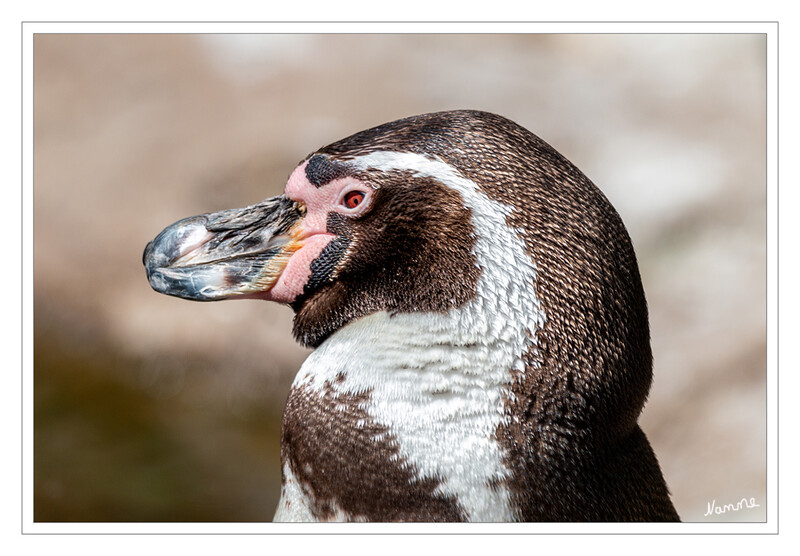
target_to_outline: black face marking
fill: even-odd
[[[297,310],[305,303],[308,297],[324,285],[332,281],[335,272],[352,242],[352,235],[353,231],[349,225],[350,219],[340,214],[333,212],[328,215],[327,226],[327,231],[335,235],[334,237],[315,260],[310,265],[311,274],[304,288],[303,294],[291,304]]]
[[[341,260],[350,244],[350,239],[342,236],[338,236],[331,240],[316,259],[310,265],[311,274],[307,282],[304,287],[303,295],[306,296],[314,291],[329,281],[340,260]]]
[[[344,164],[334,161],[323,155],[314,155],[309,160],[305,170],[307,178],[311,184],[316,187],[320,187],[335,179],[338,179],[349,175],[349,169]]]

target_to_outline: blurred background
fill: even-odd
[[[111,35],[39,34],[34,37],[34,513],[35,521],[271,521],[280,491],[279,436],[281,411],[292,379],[308,353],[291,338],[291,309],[254,301],[201,304],[159,295],[149,288],[141,261],[143,248],[163,227],[185,216],[248,205],[280,192],[296,163],[312,150],[367,127],[417,113],[470,107],[502,114],[533,131],[571,160],[605,192],[625,220],[636,248],[650,308],[656,380],[640,421],[655,448],[680,515],[686,521],[763,521],[766,505],[766,41],[761,35]],[[760,507],[707,517],[708,503],[734,503],[753,497]]]

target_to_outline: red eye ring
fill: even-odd
[[[365,193],[361,191],[355,190],[346,193],[343,199],[343,204],[346,208],[350,209],[354,209],[360,205],[363,201],[365,197]]]

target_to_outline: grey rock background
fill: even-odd
[[[634,240],[650,307],[656,379],[641,420],[660,461],[683,520],[762,521],[766,506],[766,126],[765,37],[755,35],[37,35],[34,41],[34,399],[34,519],[40,521],[258,521],[271,519],[279,491],[278,436],[281,410],[291,381],[307,353],[291,340],[291,310],[261,302],[192,303],[155,294],[148,286],[141,263],[143,246],[168,224],[184,216],[250,204],[280,192],[293,166],[313,149],[370,126],[417,113],[470,107],[504,114],[545,139],[582,169],[616,205]],[[761,507],[706,518],[707,503],[732,503],[752,496]]]

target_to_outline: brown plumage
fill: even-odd
[[[215,230],[218,214],[190,218],[165,229],[145,250],[145,263],[154,289],[200,301],[243,295],[289,303],[296,313],[293,331],[298,341],[324,354],[305,364],[290,392],[284,414],[281,450],[284,472],[280,519],[331,519],[448,521],[497,518],[524,521],[678,521],[655,455],[637,423],[653,378],[646,300],[631,240],[618,214],[597,187],[562,155],[529,131],[503,117],[478,111],[453,111],[414,116],[362,131],[310,154],[291,175],[285,195],[234,213],[248,222],[249,252],[236,252],[238,229]],[[277,210],[262,220],[283,224],[261,229],[249,213]],[[386,343],[383,334],[398,334],[406,344]],[[480,321],[488,335],[463,328]],[[358,195],[351,206],[344,201],[353,190]],[[497,264],[518,264],[519,268],[498,269]],[[438,434],[450,442],[437,446]]]

